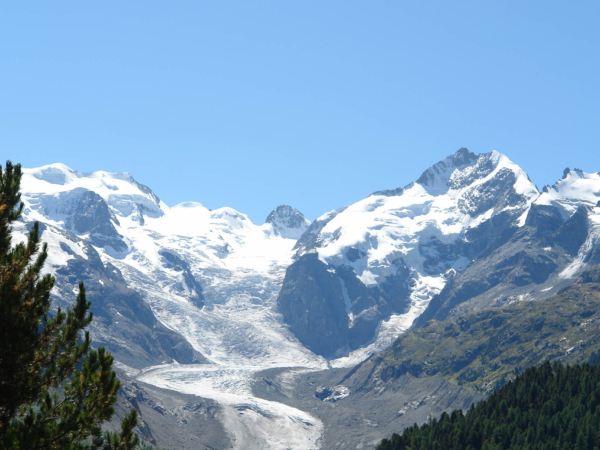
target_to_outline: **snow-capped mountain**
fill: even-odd
[[[579,169],[570,170],[568,167],[564,172],[562,179],[558,181],[552,186],[545,186],[542,191],[541,195],[534,201],[538,205],[545,205],[557,207],[564,218],[570,217],[580,206],[584,205],[590,207],[598,206],[600,199],[600,173],[586,173]]]
[[[464,268],[498,234],[506,228],[523,225],[531,203],[538,195],[537,189],[522,169],[498,152],[476,155],[463,148],[425,171],[417,181],[405,187],[389,191],[380,191],[340,211],[333,211],[317,219],[302,238],[297,250],[297,260],[288,270],[278,302],[285,319],[298,338],[316,353],[328,356],[340,356],[374,341],[369,351],[388,344],[425,309],[430,299],[441,291],[449,277]],[[356,359],[364,359],[364,350],[359,350]]]
[[[573,261],[561,274],[562,278],[569,278],[581,271],[586,264],[595,264],[600,263],[600,252],[597,247],[600,242],[600,173],[586,173],[579,169],[571,170],[567,168],[564,172],[563,178],[551,186],[545,186],[541,195],[534,202],[535,206],[548,209],[552,208],[567,222],[576,215],[581,216],[582,220],[579,223],[579,230],[570,230],[571,237],[578,233],[585,242],[574,242],[572,251],[577,255]]]
[[[56,275],[55,304],[63,306],[74,299],[77,280],[84,280],[96,314],[91,330],[95,345],[106,345],[115,356],[119,367],[135,379],[160,387],[212,399],[221,405],[220,417],[234,448],[319,448],[324,423],[313,414],[278,402],[256,397],[251,386],[256,373],[266,369],[281,370],[286,384],[303,372],[352,366],[389,345],[418,318],[423,321],[526,298],[543,298],[568,283],[586,266],[600,262],[600,206],[600,175],[566,170],[563,179],[539,193],[523,170],[499,152],[476,155],[462,148],[425,171],[416,181],[402,188],[379,191],[354,204],[328,212],[311,223],[297,209],[280,204],[261,226],[253,223],[245,214],[226,207],[211,211],[195,201],[168,207],[148,187],[136,182],[129,173],[77,172],[60,163],[24,171],[21,196],[25,206],[23,222],[16,230],[22,239],[34,220],[42,223],[42,239],[50,245],[47,270]]]
[[[169,208],[148,188],[138,183],[127,173],[80,173],[59,163],[35,169],[25,169],[22,181],[22,199],[25,205],[21,234],[35,220],[42,222],[42,239],[48,243],[50,256],[46,269],[57,276],[55,305],[64,305],[73,299],[77,280],[85,281],[96,317],[91,330],[94,343],[104,345],[116,356],[118,367],[146,382],[214,399],[221,404],[230,436],[237,448],[252,440],[259,442],[255,448],[316,448],[321,423],[304,412],[275,403],[254,398],[249,388],[253,373],[269,367],[296,367],[325,368],[325,362],[302,346],[287,329],[275,311],[275,302],[286,267],[292,262],[296,240],[288,237],[300,234],[310,223],[292,207],[281,206],[270,215],[271,221],[257,226],[245,215],[227,207],[212,211],[195,202],[188,202]],[[238,405],[253,405],[246,415],[240,415],[237,411]],[[270,419],[256,422],[257,416]]]
[[[522,300],[541,300],[559,292],[565,286],[573,282],[581,271],[600,262],[600,209],[597,205],[600,195],[600,175],[566,169],[562,179],[553,185],[544,187],[542,192],[533,202],[522,226],[505,232],[463,271],[451,280],[440,294],[434,297],[416,322],[417,327],[423,325],[430,319],[442,320],[471,311],[508,304]]]
[[[279,205],[275,210],[270,213],[265,222],[272,225],[274,233],[283,237],[298,240],[310,225],[310,221],[303,216],[298,210],[287,205]]]

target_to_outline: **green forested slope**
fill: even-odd
[[[401,436],[395,434],[390,440],[384,440],[376,449],[381,450],[573,450],[596,450],[600,448],[600,367],[587,365],[565,366],[561,364],[547,362],[540,366],[529,369],[463,415],[462,411],[455,411],[451,414],[444,413],[439,420],[433,419],[427,424],[406,429]]]
[[[551,298],[539,301],[523,301],[506,307],[483,310],[440,321],[430,321],[422,327],[410,330],[385,351],[365,362],[372,377],[384,381],[409,373],[415,377],[441,376],[451,382],[478,392],[489,392],[514,378],[526,368],[540,364],[547,360],[571,363],[588,361],[591,354],[600,350],[600,271],[597,267],[584,273],[580,279]]]

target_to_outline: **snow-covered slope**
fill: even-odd
[[[394,270],[391,260],[402,258],[420,273],[434,273],[453,265],[460,266],[466,262],[461,255],[455,261],[441,260],[439,265],[426,264],[435,256],[419,248],[429,240],[437,240],[448,245],[463,236],[466,232],[503,213],[508,213],[516,223],[522,224],[529,205],[538,195],[538,191],[523,170],[506,157],[497,152],[476,156],[463,149],[428,169],[416,182],[409,185],[396,194],[376,193],[367,198],[352,205],[336,216],[321,230],[319,239],[314,248],[323,262],[334,265],[346,264],[352,267],[364,284],[369,285],[379,283]],[[359,258],[347,255],[349,249],[357,249]],[[300,249],[300,255],[310,249]]]
[[[220,285],[224,283],[223,279],[214,280],[214,273],[234,273],[237,279],[255,276],[273,277],[277,267],[289,264],[295,239],[288,239],[288,235],[301,234],[310,223],[297,211],[289,207],[279,207],[269,217],[274,219],[261,226],[254,225],[247,216],[227,207],[212,211],[195,202],[188,202],[169,208],[147,187],[136,182],[129,173],[112,174],[105,172],[83,173],[75,171],[61,164],[54,164],[36,169],[25,169],[22,184],[25,207],[25,220],[30,221],[36,220],[70,232],[95,244],[106,258],[112,258],[119,266],[145,274],[158,276],[161,286],[186,297],[194,287],[187,282],[172,256],[182,259],[196,277],[202,278],[207,290],[214,282]],[[279,210],[295,212],[293,217],[282,215]],[[218,292],[213,301],[220,302]],[[165,251],[170,252],[165,259]]]
[[[553,186],[545,186],[542,191],[539,197],[535,200],[535,204],[553,206],[559,209],[564,218],[570,217],[580,206],[585,205],[589,207],[593,207],[597,206],[600,199],[600,173],[586,173],[578,169],[571,170],[567,168],[564,172],[563,178],[555,183]]]
[[[315,283],[300,279],[306,270],[289,270],[278,302],[285,318],[299,338],[315,352],[329,356],[337,349],[338,355],[373,341],[367,349],[361,348],[345,364],[365,358],[365,354],[386,346],[422,312],[431,298],[443,288],[448,277],[462,268],[504,228],[523,225],[530,204],[538,195],[538,191],[523,170],[497,151],[477,156],[464,148],[459,151],[431,167],[415,183],[390,191],[380,191],[340,211],[332,212],[316,220],[298,249],[296,266],[310,265],[310,270],[336,272],[333,283],[341,283],[341,287],[327,293],[330,302],[337,302],[346,308],[332,306],[328,311],[318,310],[314,304],[307,308],[304,299],[306,283]],[[311,316],[311,310],[320,315],[329,314],[322,329],[318,329],[320,322]],[[332,309],[345,311],[340,318]],[[357,280],[346,270],[342,272],[341,268],[350,268]],[[324,342],[319,338],[328,334],[331,338]],[[404,303],[398,301],[401,295],[406,295]],[[317,254],[321,267],[317,261],[311,254]]]

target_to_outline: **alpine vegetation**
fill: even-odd
[[[547,362],[539,367],[531,368],[485,400],[474,406],[465,414],[460,410],[442,414],[439,419],[434,418],[421,427],[415,426],[405,429],[401,435],[394,434],[390,440],[384,439],[376,450],[419,450],[423,449],[440,450],[522,450],[595,450],[599,448],[600,436],[600,367],[587,365],[579,366],[566,366]]]

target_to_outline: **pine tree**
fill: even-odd
[[[35,223],[30,232],[27,241],[13,246],[12,237],[12,225],[21,217],[23,205],[20,201],[21,167],[8,161],[4,170],[0,167],[0,449],[101,449],[130,450],[137,446],[139,439],[132,431],[137,423],[137,413],[134,409],[123,421],[120,433],[102,433],[101,425],[113,416],[120,383],[112,369],[113,357],[101,347],[92,351],[89,332],[83,331],[93,319],[83,283],[79,283],[79,291],[74,305],[65,312],[59,308],[54,316],[50,315],[51,300],[50,293],[55,281],[51,275],[40,275],[47,257],[47,244],[41,245],[39,224]]]

